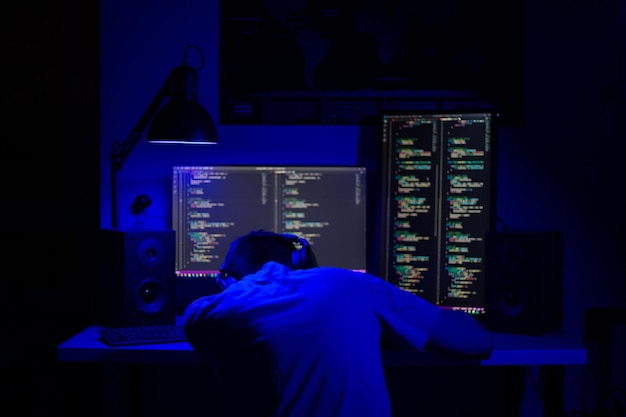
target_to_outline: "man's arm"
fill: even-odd
[[[426,342],[425,349],[429,351],[436,352],[459,358],[476,359],[487,359],[491,354],[493,346],[490,333],[473,317],[466,313],[459,311],[443,309],[436,322]]]

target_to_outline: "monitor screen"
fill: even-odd
[[[324,166],[174,166],[172,186],[172,223],[176,236],[176,272],[178,277],[203,277],[216,275],[232,240],[253,230],[263,229],[281,233],[293,234],[306,239],[313,250],[320,266],[332,266],[365,272],[366,268],[366,169],[362,167]]]
[[[491,112],[422,112],[382,114],[380,119],[381,151],[381,205],[380,276],[402,288],[443,307],[461,310],[482,317],[485,312],[485,264],[485,233],[495,229],[496,152],[495,147],[495,114]]]

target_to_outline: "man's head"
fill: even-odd
[[[261,269],[267,262],[272,261],[279,263],[291,268],[295,268],[292,262],[292,254],[295,250],[294,243],[294,239],[269,231],[260,230],[251,232],[236,239],[230,244],[230,248],[220,269],[221,279],[231,279],[238,280],[247,275],[255,273]]]

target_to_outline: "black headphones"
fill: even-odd
[[[319,266],[318,265],[316,258],[307,240],[292,234],[280,234],[284,237],[291,241],[294,246],[294,250],[292,253],[292,265],[293,269],[307,269]]]

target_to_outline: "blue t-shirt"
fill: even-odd
[[[189,305],[184,316],[185,329],[189,342],[201,359],[215,367],[221,385],[232,398],[234,415],[261,417],[342,417],[391,417],[391,407],[384,377],[381,355],[381,340],[383,336],[398,344],[422,351],[440,311],[438,307],[379,278],[368,274],[330,267],[321,267],[303,270],[292,270],[278,263],[269,262],[256,274],[248,275],[219,294],[200,298]]]

